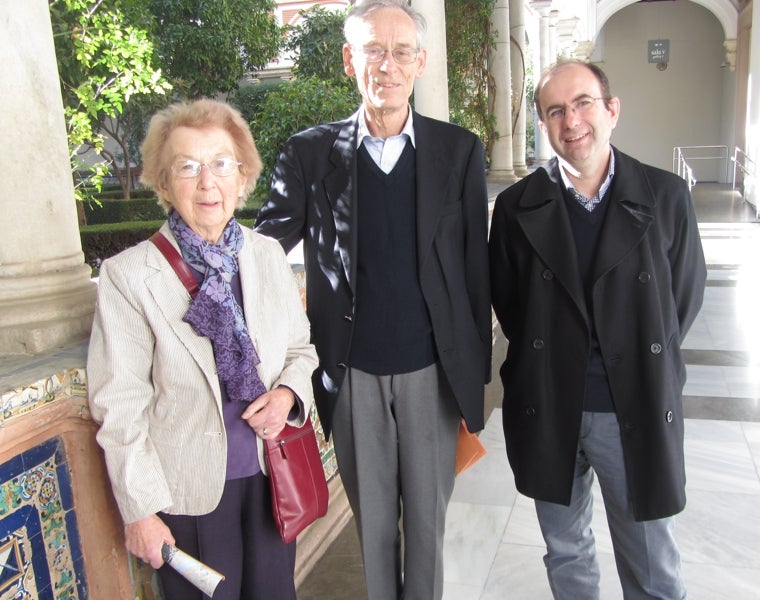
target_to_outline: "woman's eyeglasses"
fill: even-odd
[[[180,178],[193,178],[198,176],[201,172],[203,166],[206,165],[215,176],[226,177],[235,173],[242,164],[231,157],[220,157],[207,162],[201,162],[190,159],[183,159],[175,161],[170,167],[171,172],[176,176]]]

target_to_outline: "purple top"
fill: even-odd
[[[240,417],[249,404],[245,402],[233,401],[229,398],[224,383],[220,381],[222,396],[223,417],[227,438],[227,455],[226,480],[248,477],[259,473],[261,469],[258,458],[256,436],[255,431]],[[239,271],[232,278],[230,283],[235,300],[242,309],[243,303]],[[193,274],[200,284],[203,280],[204,274],[191,267]]]

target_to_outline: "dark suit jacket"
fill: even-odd
[[[416,147],[417,252],[419,281],[431,319],[438,357],[462,413],[471,431],[483,429],[483,386],[490,380],[491,318],[487,247],[487,198],[483,146],[475,135],[460,127],[413,114]],[[306,275],[307,310],[320,363],[313,377],[315,398],[323,427],[329,436],[334,406],[346,372],[353,327],[357,246],[357,207],[361,202],[356,190],[356,144],[358,112],[347,120],[315,127],[293,136],[286,144],[276,167],[270,198],[258,213],[255,230],[278,239],[288,252],[303,238]]]
[[[686,375],[680,345],[701,306],[707,273],[692,202],[685,181],[672,174],[643,164],[615,149],[615,173],[608,210],[596,255],[593,289],[593,315],[588,313],[556,160],[501,193],[496,201],[491,228],[490,251],[493,308],[509,342],[507,358],[500,371],[504,385],[503,417],[508,454],[519,491],[530,497],[569,505],[582,411],[590,341],[589,319],[594,319],[621,432],[627,480],[637,520],[661,518],[681,511],[685,503],[682,391]]]

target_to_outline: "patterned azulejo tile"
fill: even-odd
[[[13,458],[0,466],[0,600],[50,599],[63,600],[83,599],[87,597],[84,568],[72,496],[71,481],[62,441],[54,438]]]

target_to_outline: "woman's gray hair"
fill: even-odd
[[[411,6],[408,0],[355,0],[345,19],[343,30],[345,39],[348,44],[352,44],[352,40],[348,39],[352,20],[361,20],[365,18],[372,12],[379,9],[392,7],[401,9],[412,19],[415,25],[417,34],[417,48],[420,49],[423,47],[427,30],[427,22],[423,15]]]
[[[245,178],[244,194],[238,201],[236,208],[243,208],[246,197],[254,188],[262,169],[262,163],[254,142],[249,126],[238,110],[223,102],[205,98],[189,102],[179,102],[168,106],[154,114],[150,121],[146,135],[141,147],[143,167],[141,183],[156,192],[159,205],[168,213],[173,208],[167,199],[166,188],[169,166],[166,154],[166,144],[172,132],[179,127],[202,129],[213,127],[224,129],[230,136],[234,145],[235,157],[241,164],[240,171]]]

